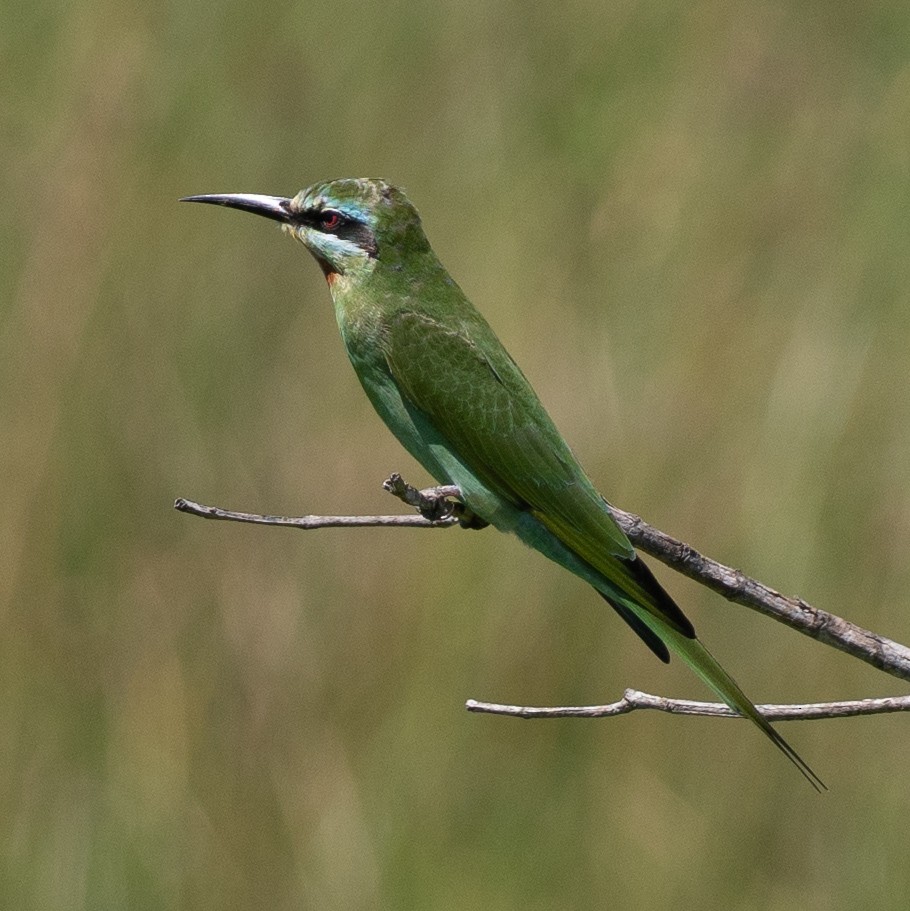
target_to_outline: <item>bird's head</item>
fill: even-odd
[[[379,261],[393,266],[407,256],[429,249],[417,211],[402,191],[382,180],[345,178],[313,185],[290,198],[248,194],[220,194],[185,197],[183,201],[198,202],[227,206],[251,212],[281,222],[284,229],[302,243],[315,257],[330,280],[339,275],[351,275],[364,270],[371,271]]]

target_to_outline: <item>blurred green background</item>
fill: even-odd
[[[494,531],[329,530],[310,534],[203,522],[172,511],[176,495],[246,510],[292,513],[396,511],[379,483],[395,469],[417,484],[429,481],[375,418],[343,354],[321,273],[301,249],[260,219],[175,202],[190,192],[288,193],[331,176],[382,176],[407,188],[442,259],[509,346],[596,481],[614,502],[772,585],[904,642],[910,641],[910,16],[905,3],[607,2],[166,3],[5,1],[0,32],[2,193],[0,212],[0,682],[0,906],[12,909],[555,909],[559,908],[906,909],[910,904],[907,720],[898,716],[785,725],[784,732],[832,788],[823,798],[744,723],[640,714],[614,720],[521,722],[466,714],[466,697],[543,704],[613,701],[626,685],[694,699],[708,695],[679,662],[663,668],[583,584]],[[906,686],[657,568],[710,646],[756,700],[801,701],[904,693]]]

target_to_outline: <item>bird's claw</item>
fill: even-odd
[[[384,489],[414,508],[427,520],[435,523],[455,519],[462,528],[481,529],[489,524],[467,508],[460,498],[460,490],[454,485],[433,487],[420,490],[407,483],[398,473],[393,473],[383,484]]]

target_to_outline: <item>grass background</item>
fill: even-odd
[[[628,685],[696,699],[706,694],[678,661],[664,669],[580,582],[494,532],[330,531],[306,534],[204,523],[172,511],[174,496],[278,513],[390,511],[379,482],[392,470],[427,481],[373,415],[343,354],[319,268],[268,224],[234,213],[176,205],[181,194],[244,191],[286,195],[329,176],[383,176],[407,188],[443,261],[497,329],[597,482],[614,502],[773,585],[906,643],[910,544],[910,19],[904,3],[650,2],[276,3],[7,2],[0,42],[0,430],[0,905],[20,909],[550,909],[554,908],[905,909],[910,901],[906,720],[896,717],[786,725],[785,733],[832,787],[822,798],[744,724],[639,714],[612,721],[521,722],[467,715],[465,697],[536,703],[612,701]],[[903,692],[902,684],[657,569],[709,644],[757,701],[835,699]]]

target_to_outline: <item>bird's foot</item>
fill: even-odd
[[[461,491],[455,484],[428,488],[421,490],[416,488],[404,481],[400,474],[394,472],[383,484],[383,488],[415,509],[428,521],[442,523],[456,520],[461,527],[477,529],[486,527],[488,523],[467,508],[460,499]]]

